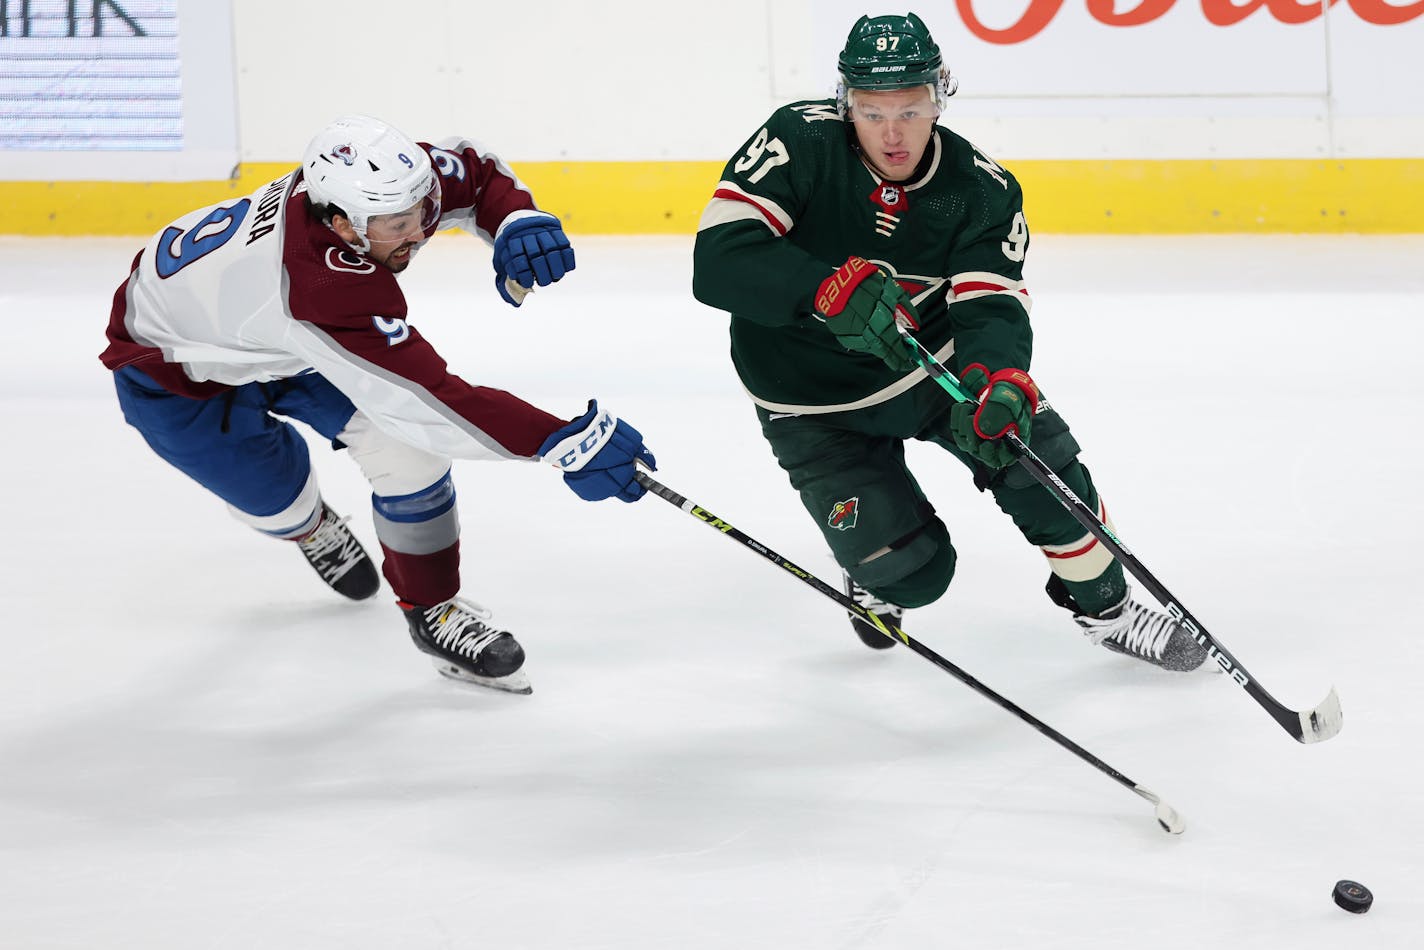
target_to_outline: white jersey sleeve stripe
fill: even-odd
[[[448,458],[507,460],[520,458],[422,386],[343,348],[322,329],[308,322],[292,320],[292,336],[306,336],[305,344],[292,340],[294,349],[309,357],[315,370],[346,394],[358,408],[379,425],[403,441],[427,452]]]
[[[1016,281],[991,272],[965,272],[954,275],[950,280],[952,289],[951,302],[958,302],[995,294],[1007,295],[1019,300],[1026,313],[1031,312],[1032,300],[1023,281]]]
[[[698,232],[723,224],[739,220],[763,220],[771,230],[779,236],[784,235],[795,225],[790,215],[775,202],[763,197],[750,194],[733,182],[724,180],[718,183],[712,200],[704,211],[698,227]]]

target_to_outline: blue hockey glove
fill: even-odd
[[[536,285],[546,286],[560,279],[575,268],[575,255],[557,217],[543,212],[525,212],[501,226],[495,237],[493,255],[496,287],[505,301],[518,308],[525,294],[515,290],[513,295],[506,282],[511,281],[526,292]]]
[[[634,427],[599,408],[596,400],[590,400],[587,413],[550,435],[539,449],[541,458],[562,470],[565,483],[584,500],[595,501],[616,497],[625,502],[637,501],[647,490],[635,481],[635,462],[641,462],[651,469],[656,469],[655,458],[644,445],[642,436]]]

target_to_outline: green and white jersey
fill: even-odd
[[[732,357],[742,382],[757,403],[771,411],[809,413],[842,411],[882,403],[926,378],[923,369],[898,374],[874,356],[846,351],[812,311],[815,293],[821,282],[852,255],[863,257],[894,276],[919,310],[921,343],[954,368],[980,361],[990,369],[1029,368],[1033,340],[1028,317],[1031,302],[1022,282],[1022,267],[1029,241],[1019,185],[1010,173],[950,130],[937,126],[916,175],[901,184],[885,182],[862,161],[832,100],[795,102],[776,111],[730,161],[700,222],[694,256],[694,294],[702,303],[731,312]]]

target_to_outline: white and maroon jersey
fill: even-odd
[[[192,211],[155,235],[135,259],[131,273],[115,294],[102,362],[113,370],[133,365],[175,394],[204,399],[246,383],[270,381],[316,371],[336,386],[379,427],[414,446],[449,458],[535,458],[543,441],[566,422],[502,390],[470,384],[448,371],[445,361],[407,320],[407,303],[393,272],[354,253],[333,231],[310,213],[300,168],[242,198]],[[469,140],[449,139],[436,146],[422,143],[442,180],[442,216],[429,232],[458,225],[489,242],[507,215],[536,207],[529,191],[503,162]]]

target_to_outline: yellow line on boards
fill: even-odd
[[[1024,187],[1026,216],[1032,230],[1051,233],[1133,234],[1226,233],[1424,233],[1424,159],[1356,159],[1348,160],[1197,160],[1029,161],[1005,163]]]
[[[1029,227],[1040,233],[1124,234],[1231,233],[1400,233],[1424,231],[1424,159],[1278,160],[1029,160],[1004,162],[1023,184]],[[572,234],[691,234],[721,174],[722,162],[526,162],[513,166],[544,209],[560,216]],[[171,183],[93,182],[0,182],[0,234],[59,236],[151,234],[178,216],[197,207],[247,195],[293,166],[281,163],[242,164],[238,179],[219,181]]]

